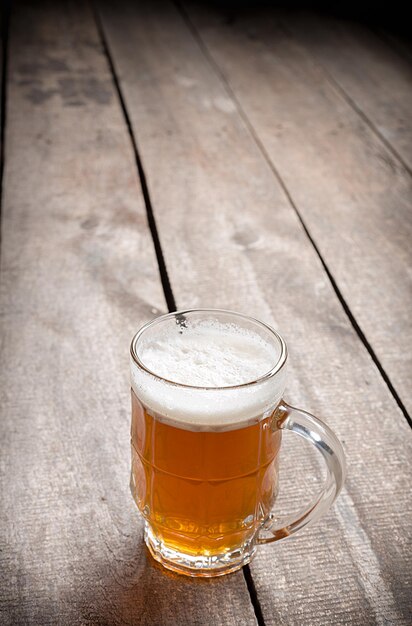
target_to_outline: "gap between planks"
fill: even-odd
[[[187,12],[179,0],[172,0],[185,22],[210,66],[220,79],[228,95],[234,103],[240,116],[254,141],[280,185],[289,203],[295,212],[304,231],[319,259],[334,291],[344,311],[359,339],[367,351],[394,399],[404,416],[410,427],[412,427],[412,419],[394,386],[371,345],[357,321],[343,295],[319,248],[309,230],[291,194],[249,119],[240,102],[222,71],[210,52]],[[347,93],[324,71],[328,80],[341,95]],[[392,152],[409,174],[412,174],[395,150],[391,148]],[[373,131],[375,127],[361,111],[364,120]],[[351,107],[351,100],[348,95],[345,100]],[[376,133],[386,146],[386,140]],[[358,109],[354,108],[358,115]]]
[[[128,132],[134,155],[144,201],[146,210],[148,223],[152,238],[159,270],[163,290],[169,313],[177,310],[175,299],[172,290],[164,256],[161,246],[160,239],[149,192],[146,177],[130,118],[123,95],[105,34],[100,16],[94,2],[90,2],[97,29],[102,46],[103,51],[107,61],[124,119]]]
[[[168,274],[164,255],[162,250],[152,204],[148,188],[147,181],[130,118],[117,74],[99,13],[93,1],[91,4],[93,14],[102,46],[111,74],[113,82],[118,98],[127,128],[134,154],[143,196],[146,208],[148,222],[152,237],[159,269],[162,285],[169,312],[177,310],[176,303]],[[265,626],[265,623],[261,607],[249,565],[247,564],[242,568],[250,599],[255,615],[258,626]]]

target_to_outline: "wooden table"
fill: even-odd
[[[127,4],[83,1],[32,3],[15,1],[10,16],[3,14],[1,337],[1,624],[60,624],[237,625],[411,624],[411,598],[411,407],[412,75],[408,45],[359,24],[319,16],[262,11],[220,12],[204,4],[140,1]],[[128,347],[133,332],[146,320],[175,308],[210,306],[240,310],[274,324],[286,337],[292,354],[287,400],[322,417],[335,430],[345,446],[349,471],[344,491],[327,517],[295,539],[262,548],[249,568],[218,580],[194,580],[167,573],[153,563],[142,544],[142,523],[129,493],[129,410]],[[296,510],[322,477],[317,458],[301,455],[299,442],[286,440],[280,499],[286,511]]]

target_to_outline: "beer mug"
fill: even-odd
[[[317,418],[304,411],[291,407],[282,399],[286,383],[287,347],[281,336],[269,326],[255,319],[230,311],[207,309],[195,309],[163,315],[142,326],[131,342],[131,383],[132,405],[131,444],[132,457],[131,492],[145,522],[145,541],[153,557],[165,567],[185,575],[209,577],[233,572],[249,562],[260,545],[286,538],[318,519],[334,502],[344,482],[345,464],[343,449],[333,432]],[[319,495],[294,518],[279,523],[274,510],[278,488],[279,453],[283,430],[290,430],[314,445],[324,458],[327,470],[325,483]]]

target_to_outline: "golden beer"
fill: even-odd
[[[162,421],[162,416],[153,416],[141,403],[132,390],[132,427],[131,432],[132,460],[131,488],[136,503],[158,540],[171,549],[194,556],[223,554],[249,543],[273,506],[278,483],[278,455],[281,439],[281,432],[273,427],[274,421],[272,415],[242,428],[219,431],[197,431],[184,428]]]

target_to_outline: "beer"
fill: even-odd
[[[132,493],[140,510],[150,523],[154,533],[166,545],[176,550],[192,555],[213,555],[232,550],[252,539],[259,525],[268,515],[273,505],[277,487],[278,452],[280,444],[280,431],[273,429],[271,416],[245,427],[224,431],[198,431],[184,428],[162,421],[161,416],[152,416],[132,391]]]
[[[282,433],[276,428],[275,411],[283,389],[272,379],[251,385],[272,369],[280,355],[256,332],[211,320],[201,323],[174,325],[166,332],[143,341],[137,349],[140,363],[148,370],[143,372],[132,361],[132,424],[131,433],[132,455],[131,490],[137,505],[147,522],[151,539],[164,548],[187,557],[219,557],[250,546],[259,527],[268,516],[276,496],[278,480],[278,455]]]

